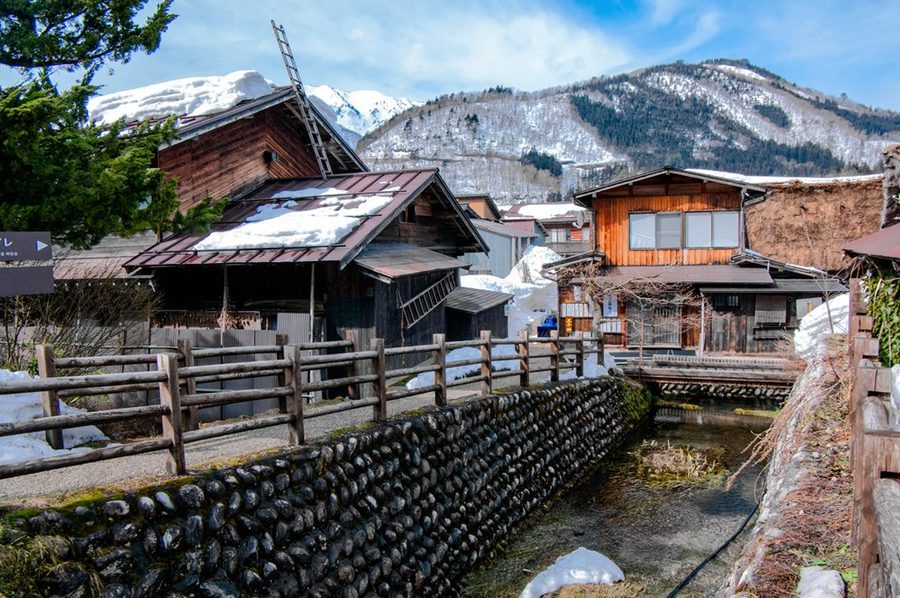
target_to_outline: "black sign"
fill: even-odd
[[[0,231],[0,261],[35,261],[52,259],[51,236],[49,232],[32,232]]]
[[[0,297],[7,297],[23,295],[48,294],[54,291],[53,266],[17,266],[0,268]]]

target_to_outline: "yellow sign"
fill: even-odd
[[[574,331],[574,317],[570,316],[563,317],[563,329],[566,336],[572,335]]]

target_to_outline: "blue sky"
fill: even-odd
[[[758,0],[726,1],[696,0],[552,0],[417,1],[283,0],[175,0],[174,9],[179,16],[166,33],[160,50],[102,74],[97,80],[109,92],[181,77],[218,74],[250,68],[281,84],[286,79],[269,25],[270,17],[285,25],[306,84],[330,84],[341,89],[372,89],[421,100],[458,90],[478,90],[498,84],[531,90],[681,59],[690,62],[713,58],[745,58],[796,83],[834,95],[845,93],[863,104],[900,110],[900,0]],[[13,78],[9,72],[0,74],[0,82],[9,83]]]

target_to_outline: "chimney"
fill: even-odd
[[[900,221],[900,145],[893,145],[886,148],[883,153],[884,172],[883,185],[883,205],[881,219],[882,228],[896,224]]]

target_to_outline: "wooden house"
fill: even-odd
[[[457,200],[466,208],[472,211],[479,218],[496,222],[501,220],[502,213],[489,194],[469,194],[465,195],[457,195]]]
[[[767,189],[759,185],[668,167],[622,179],[576,195],[576,202],[592,210],[595,242],[591,252],[544,266],[560,277],[560,315],[565,332],[578,330],[602,332],[608,343],[625,347],[692,348],[708,351],[766,352],[775,350],[780,340],[798,326],[800,316],[824,296],[844,288],[820,270],[791,264],[766,257],[747,248],[745,203],[764,198]],[[656,301],[640,296],[652,289]],[[603,296],[591,297],[591,288],[596,294],[604,290]]]
[[[526,230],[530,227],[538,226],[545,231],[545,239],[543,244],[563,257],[584,253],[592,249],[592,238],[591,211],[579,205],[563,202],[549,202],[532,204],[516,204],[502,207],[504,223],[513,226],[525,225]]]
[[[469,273],[491,275],[501,277],[506,277],[519,261],[538,235],[500,222],[480,218],[470,213],[471,222],[484,240],[488,248],[488,252],[472,253],[465,254],[461,259],[469,265]]]
[[[384,338],[387,346],[430,343],[432,334],[446,330],[446,300],[458,286],[459,270],[467,265],[457,258],[467,252],[487,251],[486,246],[436,170],[412,170],[372,173],[364,172],[328,177],[273,180],[231,201],[221,220],[210,233],[173,235],[143,252],[125,265],[131,272],[152,273],[167,309],[201,312],[259,312],[263,321],[275,321],[281,314],[310,313],[326,322],[326,339],[340,339],[352,330],[364,344],[374,337]]]

